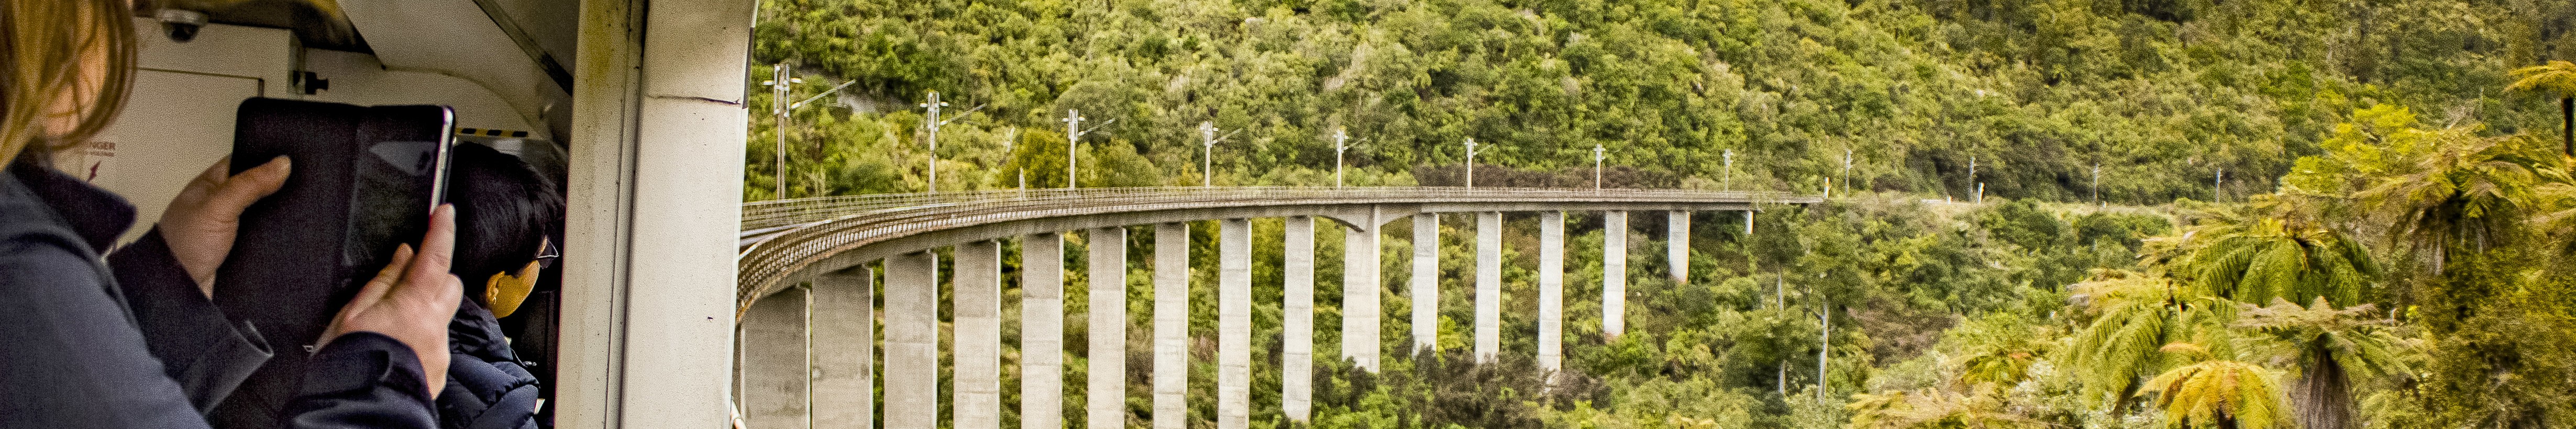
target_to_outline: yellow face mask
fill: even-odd
[[[541,270],[540,263],[532,261],[515,273],[496,273],[488,279],[484,294],[485,301],[490,305],[490,309],[496,318],[510,316],[521,305],[532,292]]]

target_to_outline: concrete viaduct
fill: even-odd
[[[1414,223],[1411,286],[1414,345],[1436,344],[1439,215],[1475,216],[1474,353],[1481,362],[1494,359],[1500,340],[1502,212],[1536,212],[1540,223],[1538,363],[1548,371],[1562,367],[1564,212],[1602,211],[1607,230],[1626,231],[1629,212],[1669,215],[1668,253],[1676,280],[1686,275],[1690,211],[1753,212],[1767,205],[1816,203],[1821,197],[1780,193],[1625,189],[1593,190],[1430,187],[1195,187],[1000,191],[817,198],[745,204],[738,288],[737,405],[752,428],[870,427],[875,410],[873,373],[883,373],[883,422],[894,429],[939,427],[939,401],[951,401],[954,428],[987,429],[1002,426],[1002,240],[1017,240],[1021,249],[1021,350],[1064,350],[1064,236],[1079,232],[1089,239],[1089,290],[1126,290],[1128,226],[1152,226],[1152,314],[1152,428],[1183,429],[1188,397],[1190,287],[1188,249],[1188,221],[1218,221],[1218,428],[1248,427],[1252,349],[1252,241],[1248,218],[1285,218],[1281,406],[1288,417],[1304,421],[1311,411],[1315,219],[1347,229],[1345,251],[1342,356],[1373,372],[1379,367],[1380,236],[1383,225],[1409,217]],[[1087,397],[1087,420],[1124,422],[1126,411],[1126,294],[1090,295]],[[1022,428],[1063,428],[1063,353],[1023,353],[1020,413]],[[1604,234],[1603,332],[1621,333],[1627,253],[1626,234]],[[948,275],[953,370],[945,397],[941,392],[940,278]],[[873,304],[879,265],[883,280],[883,369],[872,369],[879,309]],[[947,274],[933,250],[953,248]]]

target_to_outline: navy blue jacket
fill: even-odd
[[[106,258],[99,256],[134,220],[133,208],[115,195],[34,163],[23,155],[0,176],[0,427],[93,428],[206,428],[204,415],[272,355],[256,327],[227,316],[202,294],[173,257],[156,231]],[[352,333],[317,351],[282,425],[300,428],[434,428],[437,424],[416,354],[400,342],[376,333]]]

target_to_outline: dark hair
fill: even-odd
[[[565,202],[556,185],[520,159],[480,144],[460,143],[453,148],[447,194],[449,203],[454,204],[458,225],[451,272],[459,276],[467,288],[467,296],[480,298],[486,280],[496,273],[516,272],[540,252],[539,238],[561,245],[561,225],[565,218]]]

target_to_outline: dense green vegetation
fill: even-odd
[[[1687,282],[1665,281],[1655,217],[1635,217],[1634,231],[1602,231],[1597,216],[1572,215],[1567,260],[1568,371],[1551,382],[1534,371],[1532,337],[1504,334],[1503,362],[1477,366],[1463,356],[1473,307],[1466,293],[1443,293],[1438,353],[1392,360],[1376,375],[1337,362],[1340,268],[1331,257],[1319,266],[1316,427],[2303,427],[2564,427],[2576,424],[2576,282],[2576,184],[2561,153],[2576,88],[2576,51],[2576,8],[2555,1],[1871,0],[1539,1],[1239,0],[947,1],[764,0],[749,85],[787,61],[805,78],[793,99],[850,81],[846,90],[797,110],[788,130],[787,197],[921,191],[935,157],[943,190],[1065,186],[1065,110],[1079,109],[1099,127],[1072,154],[1083,186],[1332,184],[1335,129],[1362,140],[1347,158],[1353,185],[1457,184],[1465,139],[1481,142],[1479,185],[1587,186],[1593,145],[1608,148],[1608,186],[1838,191],[1826,205],[1765,210],[1748,236],[1734,214],[1700,214]],[[1599,243],[1604,233],[1633,234],[1628,335],[1605,337],[1598,324]],[[1534,217],[1509,217],[1504,332],[1534,331]],[[1257,307],[1256,426],[1289,427],[1275,406],[1278,306]],[[1387,258],[1382,334],[1388,356],[1409,356],[1405,258]],[[773,119],[754,116],[747,196],[774,199]],[[1256,302],[1278,302],[1278,219],[1256,221]],[[1470,224],[1444,221],[1444,284],[1467,284]],[[941,91],[951,113],[986,106],[945,128],[929,154],[918,104],[924,91]],[[1148,266],[1131,264],[1130,315],[1151,314]],[[1129,425],[1150,417],[1144,372],[1131,370]],[[1213,394],[1214,360],[1194,360],[1193,397]],[[1221,128],[1210,173],[1201,167],[1200,122]],[[1130,326],[1130,364],[1149,362],[1146,323]],[[1214,308],[1193,307],[1194,333],[1214,341]],[[1196,260],[1212,260],[1214,224],[1199,224]],[[1069,315],[1086,312],[1079,270],[1069,280]],[[1407,254],[1407,224],[1395,223],[1383,252]],[[1084,425],[1078,391],[1068,397],[1069,423]],[[750,105],[760,114],[775,100],[755,85]],[[1318,254],[1338,255],[1341,241],[1326,232]],[[1084,357],[1071,350],[1068,376],[1082,377]],[[1194,407],[1193,422],[1212,422],[1214,406]],[[1213,288],[1197,288],[1193,302],[1215,302]],[[1151,250],[1139,232],[1132,261]]]

